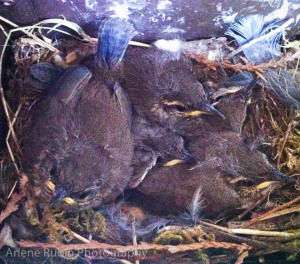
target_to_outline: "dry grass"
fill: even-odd
[[[195,251],[210,248],[222,248],[230,250],[237,254],[236,263],[242,263],[252,248],[251,255],[262,243],[265,247],[262,253],[279,251],[283,249],[289,252],[300,252],[299,248],[293,248],[291,241],[299,239],[299,233],[297,229],[267,231],[262,229],[256,229],[255,224],[261,221],[265,222],[283,217],[299,211],[299,206],[289,207],[300,201],[297,190],[293,188],[287,188],[275,183],[276,188],[272,188],[274,183],[266,183],[256,188],[255,192],[261,192],[264,196],[257,201],[253,201],[252,207],[239,216],[241,220],[251,211],[256,211],[256,215],[249,221],[242,222],[242,228],[229,228],[219,225],[202,222],[201,226],[212,228],[212,232],[205,231],[198,225],[193,226],[169,227],[159,233],[152,243],[138,243],[133,231],[133,245],[110,245],[87,239],[85,235],[86,227],[78,225],[78,215],[76,225],[62,215],[58,215],[50,211],[45,214],[44,218],[37,221],[41,232],[53,238],[52,241],[57,243],[43,243],[35,241],[18,241],[19,246],[26,248],[50,248],[65,251],[85,249],[96,249],[104,251],[135,252],[135,262],[140,258],[136,251],[147,251],[152,252],[148,259],[156,259],[185,254]],[[0,79],[3,79],[3,58],[8,45],[11,41],[15,48],[16,67],[13,84],[17,97],[8,99],[0,82],[0,92],[9,128],[6,140],[9,158],[20,178],[23,174],[19,161],[21,153],[20,142],[22,131],[27,124],[26,118],[33,104],[38,100],[38,96],[30,97],[21,90],[29,66],[35,63],[43,61],[60,62],[66,67],[77,60],[79,55],[76,51],[71,49],[68,53],[63,53],[58,44],[51,41],[44,32],[56,31],[71,37],[87,45],[87,49],[93,50],[97,40],[89,36],[75,23],[62,19],[48,19],[34,25],[26,27],[21,27],[0,16],[1,21],[13,28],[7,33],[0,23],[0,29],[7,36],[0,59]],[[245,138],[255,139],[264,134],[263,143],[270,146],[269,156],[275,160],[278,167],[287,173],[297,175],[300,171],[300,150],[299,113],[291,111],[278,103],[271,94],[262,89],[260,99],[250,103],[249,117],[244,129]],[[285,66],[288,61],[299,60],[300,53],[297,49],[296,52],[288,54],[277,62],[271,61],[263,65],[243,64],[232,64],[228,61],[218,62],[208,60],[204,57],[189,55],[213,71],[219,71],[221,66],[230,73],[243,70],[261,73],[271,67]],[[16,187],[20,182],[15,181],[9,194],[10,200],[0,216],[0,222],[4,221],[7,217],[18,209],[17,204],[26,194],[26,183],[21,183],[21,194],[15,194]],[[229,233],[237,243],[226,243],[216,240],[220,232]],[[271,198],[273,202],[273,209],[261,213],[259,206],[268,203]],[[268,241],[270,237],[275,239],[284,238],[286,243],[280,247],[275,243]],[[25,35],[16,41],[11,38],[14,32],[21,32]],[[243,236],[255,237],[251,246],[246,244]],[[180,241],[179,245],[161,245],[166,241],[172,243]],[[75,232],[70,228],[80,227],[81,234]],[[61,25],[73,32],[73,34],[59,28]],[[74,244],[76,240],[84,244]],[[251,226],[253,229],[244,229]],[[239,92],[236,90],[229,93]],[[281,203],[278,206],[275,202]],[[257,236],[262,237],[256,240]],[[227,221],[229,226],[231,221]]]

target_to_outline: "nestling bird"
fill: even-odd
[[[58,67],[57,67],[50,63],[43,62],[32,65],[29,69],[30,74],[28,79],[27,80],[26,93],[30,95],[33,94],[38,94],[47,93],[47,91],[53,87],[58,79],[62,71],[63,70]]]
[[[97,206],[102,203],[111,201],[121,194],[127,185],[131,175],[131,162],[133,151],[133,143],[131,135],[131,128],[130,109],[126,109],[129,104],[121,86],[109,76],[110,71],[117,67],[134,32],[133,27],[130,34],[123,35],[123,31],[130,28],[126,21],[123,22],[124,27],[115,28],[120,34],[111,35],[109,29],[114,22],[110,20],[104,20],[99,30],[99,44],[96,59],[85,66],[74,66],[63,72],[57,82],[40,101],[35,104],[31,114],[31,124],[24,133],[22,148],[23,152],[22,164],[24,172],[28,174],[34,195],[39,199],[40,203],[50,203],[68,210],[80,210]]]
[[[284,182],[294,182],[294,179],[285,175],[272,166],[263,153],[245,143],[241,135],[242,126],[246,116],[246,105],[245,98],[238,96],[230,96],[219,101],[217,107],[227,118],[223,121],[218,121],[215,116],[210,116],[189,120],[182,122],[179,132],[183,137],[185,141],[185,145],[190,154],[198,161],[198,165],[184,164],[177,164],[171,167],[155,168],[150,171],[147,176],[137,187],[137,191],[141,193],[144,197],[144,203],[155,210],[164,211],[177,211],[182,212],[186,211],[193,198],[193,194],[199,189],[202,194],[199,201],[203,200],[202,207],[202,212],[205,217],[216,217],[221,213],[225,214],[237,208],[241,205],[242,201],[235,189],[234,182],[242,179],[257,183],[267,180],[278,180]],[[197,203],[194,202],[191,208],[196,208]],[[193,213],[198,210],[192,210]]]
[[[153,211],[163,213],[182,213],[189,210],[193,218],[199,217],[198,212],[207,217],[216,217],[221,213],[225,214],[239,207],[241,203],[238,193],[226,181],[224,175],[227,174],[219,168],[214,166],[216,159],[212,159],[201,163],[195,169],[191,169],[191,166],[187,164],[180,164],[170,167],[157,167],[150,171],[146,178],[136,189],[144,195],[143,204],[146,204],[148,208],[151,207]]]
[[[293,179],[285,175],[273,167],[268,161],[264,154],[256,150],[252,150],[248,145],[244,143],[239,135],[233,132],[221,132],[219,133],[209,133],[205,136],[194,137],[187,147],[193,157],[199,161],[195,167],[188,164],[180,164],[170,167],[157,167],[151,170],[145,178],[137,187],[137,191],[141,192],[145,198],[143,204],[151,204],[153,210],[163,212],[185,212],[192,201],[194,193],[199,189],[201,190],[201,199],[204,201],[198,206],[202,207],[202,216],[216,218],[220,213],[227,214],[241,205],[242,201],[235,189],[234,182],[240,179],[246,179],[257,183],[267,180],[279,180],[285,182],[294,182]],[[195,208],[192,212],[197,211]]]
[[[294,179],[285,175],[272,166],[265,155],[250,144],[246,143],[241,135],[242,131],[242,127],[246,117],[246,100],[243,95],[232,95],[218,101],[217,108],[225,114],[225,119],[217,122],[214,116],[210,117],[197,119],[193,122],[184,122],[181,126],[180,134],[184,137],[188,151],[194,157],[201,162],[217,158],[219,162],[214,165],[219,167],[234,177],[243,177],[254,182],[259,182],[263,180],[279,180],[285,182],[294,182]]]
[[[242,177],[256,183],[266,180],[278,180],[283,182],[292,183],[296,181],[294,179],[282,173],[270,164],[265,155],[261,152],[251,147],[243,141],[242,137],[236,133],[224,131],[226,132],[208,133],[205,137],[201,136],[193,138],[188,145],[189,150],[200,162],[207,160],[218,159],[214,166],[219,168],[229,174],[232,179],[239,177]]]
[[[123,68],[123,77],[121,84],[128,95],[133,109],[133,134],[135,139],[136,153],[135,157],[139,157],[141,152],[147,156],[148,166],[143,158],[139,163],[143,163],[143,170],[138,166],[139,162],[135,159],[134,167],[136,172],[134,178],[144,177],[155,164],[158,157],[162,164],[175,164],[178,162],[193,162],[194,160],[185,148],[183,139],[176,131],[176,125],[179,120],[183,120],[188,116],[192,118],[204,114],[212,114],[219,115],[221,119],[224,116],[211,105],[202,86],[194,75],[192,69],[192,63],[190,59],[183,55],[178,57],[178,54],[155,48],[147,48],[129,47],[125,54],[122,64]]]

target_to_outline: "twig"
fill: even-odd
[[[277,167],[279,170],[280,166],[280,162],[282,154],[288,138],[293,124],[293,121],[291,121],[288,126],[287,131],[286,131],[284,139],[279,151],[278,156],[277,163]]]
[[[4,35],[7,37],[8,34],[7,33],[2,25],[0,23],[0,28]]]
[[[291,18],[279,27],[275,29],[270,31],[269,33],[262,35],[262,36],[252,40],[249,42],[243,45],[234,51],[229,54],[228,53],[227,59],[229,59],[236,55],[245,49],[248,48],[254,44],[261,41],[265,39],[267,39],[276,34],[282,32],[282,31],[293,23],[294,23],[294,18]]]
[[[8,109],[7,103],[5,98],[4,91],[2,87],[2,57],[0,61],[0,89],[1,99],[4,110],[7,120],[9,126],[9,130],[10,130],[14,140],[18,146],[17,139],[15,132],[13,128],[12,122],[10,118],[10,115]]]
[[[90,243],[90,240],[87,239],[76,233],[72,231],[71,232],[74,237],[75,238],[82,242],[87,244]]]
[[[245,252],[240,253],[237,260],[236,260],[235,264],[242,264],[245,258],[249,256],[249,252],[247,251],[243,251]]]
[[[295,234],[286,232],[269,231],[265,231],[250,229],[245,229],[241,228],[237,229],[232,229],[215,225],[205,222],[200,222],[203,224],[209,226],[211,226],[217,229],[233,234],[253,235],[258,236],[263,236],[282,237],[288,237],[292,238],[295,237]]]
[[[300,205],[290,208],[282,210],[279,211],[264,218],[259,221],[262,221],[268,219],[274,218],[280,216],[288,214],[295,212],[299,212],[300,210]]]
[[[142,243],[136,246],[132,245],[125,246],[119,245],[113,245],[104,243],[100,243],[92,240],[89,244],[57,244],[45,243],[30,241],[20,240],[22,241],[17,242],[21,247],[26,248],[50,248],[62,251],[79,250],[113,250],[117,251],[121,253],[138,250],[141,251],[153,250],[158,251],[166,251],[171,254],[182,252],[191,251],[200,249],[217,248],[223,248],[227,249],[236,250],[240,252],[251,249],[251,247],[245,244],[238,244],[222,242],[210,241],[204,241],[197,243],[190,244],[172,245],[161,245],[145,243]]]
[[[13,130],[14,125],[21,110],[23,105],[23,103],[21,103],[18,107],[15,114],[14,113],[14,117],[12,121],[6,138],[6,142],[8,145],[8,142],[10,135],[16,133]],[[20,152],[21,152],[21,151],[16,135],[14,135],[14,140],[17,147]]]
[[[284,66],[285,62],[289,59],[282,60],[284,59],[281,59],[277,61],[271,60],[269,62],[263,63],[259,65],[255,65],[253,62],[248,62],[245,64],[238,63],[233,65],[230,61],[226,60],[222,61],[221,64],[222,68],[230,70],[234,72],[238,72],[245,71],[255,72],[256,74],[265,72],[268,68],[275,68],[279,66]],[[206,65],[210,70],[216,71],[218,66],[220,66],[219,62],[213,60],[209,60],[208,58],[203,55],[199,55],[188,53],[186,53],[187,56],[196,60],[198,63]]]
[[[270,194],[272,190],[270,190],[258,200],[254,203],[247,209],[241,214],[236,218],[239,220],[240,220],[247,214],[252,210],[262,203]]]
[[[138,246],[136,232],[134,222],[133,220],[132,225],[132,233],[133,245],[137,247]],[[136,250],[134,251],[135,257],[138,256],[138,250]],[[136,259],[135,262],[135,264],[139,264],[140,263],[139,260]]]
[[[26,30],[31,28],[33,28],[29,26],[27,27],[20,27],[16,24],[8,20],[1,16],[0,15],[0,20],[1,20],[15,28],[15,29],[10,30],[8,35],[7,38],[8,39],[10,39],[10,37],[13,32],[20,31],[27,35],[28,36],[32,38],[36,41],[43,46],[48,48],[50,50],[54,52],[58,52],[58,50],[50,44],[49,44],[37,37],[33,34]]]
[[[265,213],[254,218],[246,223],[242,225],[242,228],[246,228],[250,226],[264,218],[270,215],[287,207],[288,207],[293,204],[298,203],[296,202],[300,201],[300,196],[298,196],[298,197],[289,202],[282,204],[282,205],[275,208]]]
[[[16,187],[18,181],[15,181],[13,186],[7,198],[9,199],[13,193]]]

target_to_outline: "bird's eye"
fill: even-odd
[[[52,176],[56,175],[57,171],[57,166],[52,166],[52,167],[49,173],[50,173],[50,176]]]
[[[85,192],[72,194],[74,195],[72,196],[79,200],[83,200],[87,198],[91,195],[92,192],[90,191],[85,191]]]
[[[185,112],[186,111],[186,107],[182,105],[176,105],[175,107],[177,111],[181,112]]]

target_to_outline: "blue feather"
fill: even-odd
[[[225,33],[225,34],[235,38],[239,45],[241,46],[247,43],[252,40],[262,36],[271,31],[277,28],[276,22],[267,26],[265,22],[264,16],[260,15],[252,15],[241,19],[237,22],[234,22]],[[248,60],[254,62],[258,64],[269,61],[271,59],[275,59],[280,53],[280,47],[279,42],[282,35],[282,32],[275,34],[269,38],[258,42],[243,50],[245,55]]]
[[[264,75],[267,80],[266,86],[268,90],[277,96],[279,100],[287,105],[300,110],[300,89],[299,84],[291,74],[284,70],[280,71],[275,69],[268,69]],[[276,23],[277,21],[271,24],[267,25],[263,16],[261,15],[252,15],[241,19],[237,22],[234,22],[225,33],[226,34],[234,38],[240,46],[245,44],[252,40],[262,36],[279,27]],[[280,47],[279,42],[282,35],[282,32],[270,36],[270,38],[262,40],[243,50],[246,57],[249,61],[259,64],[269,61],[271,59],[276,59],[280,54]],[[241,73],[227,80],[227,84],[231,85],[234,84],[245,84],[250,81],[249,74],[245,73]]]
[[[100,66],[106,69],[110,69],[112,70],[117,67],[118,64],[122,59],[131,39],[136,35],[136,32],[133,25],[129,21],[116,18],[110,18],[103,20],[100,26],[98,37],[97,60]]]

